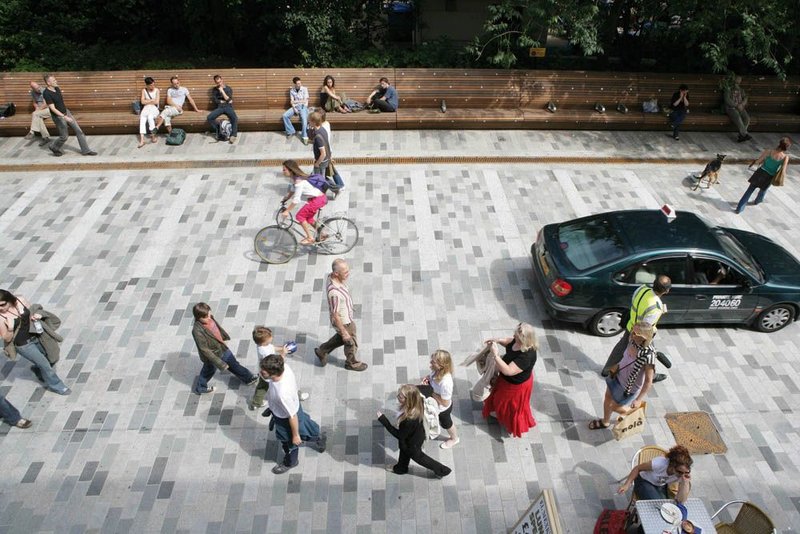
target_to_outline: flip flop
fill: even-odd
[[[606,429],[610,427],[610,423],[608,424],[604,424],[601,419],[595,419],[590,422],[588,428],[592,430],[602,429]]]
[[[314,240],[304,239],[300,241],[301,246],[302,245],[312,245],[315,243]]]

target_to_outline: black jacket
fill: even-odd
[[[399,448],[402,450],[417,450],[421,448],[426,439],[424,426],[422,420],[404,420],[400,422],[399,429],[393,426],[385,415],[381,415],[378,420],[386,429],[391,434],[398,439]]]

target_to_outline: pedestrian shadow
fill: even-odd
[[[187,385],[191,391],[193,385],[202,365],[197,355],[189,352],[171,352],[164,355],[164,369],[173,381]]]

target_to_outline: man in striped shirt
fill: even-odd
[[[336,333],[327,341],[314,350],[323,367],[327,364],[328,354],[343,345],[346,359],[345,368],[354,371],[363,371],[367,369],[367,364],[357,360],[357,352],[358,346],[357,342],[352,299],[346,283],[350,272],[348,264],[342,259],[335,259],[332,264],[332,272],[329,276],[326,287],[327,297],[332,325]]]

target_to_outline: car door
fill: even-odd
[[[699,322],[740,323],[745,321],[752,316],[759,300],[758,296],[750,290],[748,283],[749,279],[726,260],[709,256],[695,255],[690,258],[691,269],[689,274],[695,294],[694,308],[688,311],[686,318],[687,322]]]
[[[661,298],[667,308],[667,312],[659,319],[659,324],[666,324],[682,322],[687,311],[694,307],[694,300],[695,296],[691,285],[688,284],[688,255],[682,254],[675,254],[648,258],[632,264],[616,273],[614,279],[617,283],[629,286],[631,296],[636,288],[643,284],[652,285],[658,275],[664,274],[670,277],[672,284],[671,291]]]

